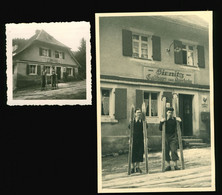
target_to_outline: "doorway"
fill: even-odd
[[[60,80],[61,78],[61,67],[56,67],[56,69],[57,79]]]
[[[179,115],[182,120],[182,135],[185,136],[193,136],[193,127],[192,112],[193,114],[192,105],[193,95],[189,95],[181,94],[179,96]]]

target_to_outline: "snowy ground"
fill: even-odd
[[[213,177],[213,171],[211,167],[211,147],[206,148],[190,149],[184,149],[185,170],[173,170],[166,172],[161,172],[161,152],[155,153],[150,153],[148,158],[149,160],[149,173],[145,175],[145,163],[142,163],[141,167],[143,171],[142,175],[138,173],[127,176],[127,155],[122,155],[114,157],[107,157],[102,159],[102,190],[108,192],[119,192],[138,191],[136,192],[145,191],[175,191],[179,190],[186,191],[192,190],[197,191],[205,191],[212,190],[214,181]],[[180,162],[178,164],[180,167]]]
[[[52,99],[86,99],[86,81],[84,80],[85,81],[80,81],[64,83],[59,83],[58,85],[58,89],[53,90],[52,91],[51,86],[47,86],[47,89],[42,91],[41,91],[40,87],[36,87],[24,89],[13,92],[13,99],[16,100],[26,100],[43,99],[47,100]]]

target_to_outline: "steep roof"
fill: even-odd
[[[25,45],[21,46],[23,47],[19,47],[14,51],[13,52],[13,56],[17,55],[18,54],[24,50],[28,47],[35,41],[39,41],[47,43],[53,45],[59,46],[65,48],[70,49],[70,48],[57,40],[52,36],[47,33],[46,31],[42,30],[36,30],[35,36],[34,34],[30,39],[29,38]]]

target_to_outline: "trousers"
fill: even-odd
[[[177,136],[168,136],[166,133],[165,148],[165,160],[168,161],[175,161],[179,160],[179,157],[177,153],[178,145],[178,140]],[[171,153],[171,158],[170,155],[170,151]]]

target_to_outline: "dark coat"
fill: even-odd
[[[132,156],[132,160],[133,164],[135,162],[143,162],[144,147],[144,143],[143,126],[143,121],[141,120],[142,121],[137,121],[137,123],[134,119],[134,124],[133,139],[133,143]]]

